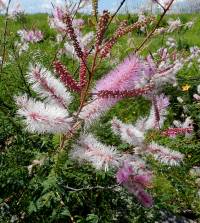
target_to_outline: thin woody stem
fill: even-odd
[[[4,64],[5,60],[6,52],[6,43],[7,39],[8,25],[8,15],[9,9],[11,2],[11,0],[9,0],[8,3],[6,10],[5,19],[5,25],[3,39],[3,44],[2,48],[3,48],[2,56],[2,60],[0,69],[0,73],[2,74]],[[0,77],[1,79],[1,76]]]
[[[73,21],[77,13],[80,8],[80,6],[82,2],[82,0],[79,0],[79,2],[75,12],[72,18]]]
[[[164,10],[165,10],[164,6],[157,0],[155,0],[156,3]]]
[[[115,12],[112,16],[106,28],[106,30],[107,30],[114,18],[122,7],[126,1],[127,0],[122,0],[122,1],[119,6]]]
[[[80,106],[78,111],[78,115],[82,109],[84,105],[84,103],[87,97],[90,86],[95,72],[96,64],[97,57],[98,53],[97,49],[94,56],[93,64],[92,65],[91,72],[89,74],[89,78],[85,89],[82,98],[81,96],[81,101]]]
[[[175,0],[172,0],[166,8],[164,8],[164,11],[161,16],[157,23],[153,29],[147,36],[139,46],[139,48],[138,46],[135,50],[135,53],[141,50],[142,48],[151,37],[153,35],[157,28],[159,28],[160,25],[164,17],[172,5]]]
[[[94,190],[98,189],[103,190],[109,190],[107,189],[111,190],[117,187],[119,187],[119,185],[115,185],[108,187],[98,186],[92,187],[78,188],[73,188],[68,186],[64,186],[64,188],[66,188],[68,190],[75,192],[77,192],[85,190]]]

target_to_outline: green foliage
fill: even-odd
[[[193,214],[195,220],[199,219],[200,208],[196,185],[193,177],[189,175],[189,170],[200,163],[199,141],[200,135],[200,121],[199,104],[194,103],[192,98],[199,80],[199,71],[195,66],[189,69],[183,69],[178,76],[179,80],[178,87],[166,86],[165,93],[170,97],[171,107],[166,126],[170,126],[174,119],[179,119],[184,110],[175,97],[181,96],[188,109],[188,113],[195,122],[196,134],[191,138],[178,137],[172,140],[162,136],[157,132],[149,132],[149,139],[159,141],[161,145],[166,145],[185,154],[185,161],[180,168],[171,168],[160,165],[149,157],[149,162],[153,167],[155,174],[153,193],[155,198],[155,207],[149,210],[140,206],[133,197],[124,190],[117,186],[112,171],[107,173],[97,172],[88,164],[80,165],[68,159],[68,150],[72,144],[69,142],[66,150],[57,153],[57,149],[60,139],[59,135],[51,136],[47,135],[43,136],[26,133],[20,121],[15,114],[16,108],[12,97],[22,92],[32,94],[24,83],[24,78],[29,62],[38,61],[45,65],[49,64],[55,54],[56,48],[53,44],[56,35],[54,31],[48,28],[47,15],[41,14],[28,16],[17,21],[9,21],[9,38],[7,43],[8,49],[6,56],[6,61],[12,52],[12,42],[19,39],[16,35],[16,31],[22,27],[22,23],[28,28],[36,27],[45,33],[45,39],[41,43],[31,46],[29,50],[21,56],[19,62],[22,69],[22,74],[15,60],[7,65],[1,76],[0,85],[0,177],[0,222],[11,222],[11,218],[15,222],[63,222],[90,223],[131,222],[129,223],[154,222],[159,218],[159,210],[167,209],[175,214],[184,215],[184,211],[190,210]],[[115,115],[125,122],[135,122],[139,116],[147,116],[149,108],[149,102],[141,98],[123,100],[111,109],[91,130],[105,143],[117,146],[119,150],[126,151],[130,146],[121,142],[111,131],[109,120]],[[196,24],[191,30],[183,31],[173,37],[179,40],[179,48],[187,54],[190,46],[196,45],[200,46],[199,36],[200,32],[199,15],[180,15],[182,20],[187,21],[194,17]],[[112,54],[121,60],[134,49],[128,45],[128,37],[124,37],[114,48]],[[161,46],[166,37],[158,36],[150,41],[149,49],[154,51]],[[96,74],[97,80],[114,66],[108,62],[104,62]],[[137,45],[143,39],[143,34],[135,31],[131,36]],[[70,71],[74,71],[76,67],[72,65],[71,60],[64,55],[61,60],[69,66]],[[30,174],[28,171],[28,166],[33,164],[33,160],[44,160],[43,165],[34,165]],[[3,17],[0,17],[0,40],[2,45]],[[182,92],[181,87],[186,84],[191,85],[189,92]],[[106,35],[110,37],[115,27],[114,22]],[[135,21],[135,16],[129,14],[129,22]],[[124,19],[128,16],[124,15],[117,18],[119,21]],[[77,103],[69,109],[75,110]],[[85,21],[89,23],[88,17],[84,16]],[[162,24],[167,24],[165,19]],[[148,52],[144,50],[144,55]],[[94,28],[90,27],[87,31]]]

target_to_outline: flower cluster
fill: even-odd
[[[42,41],[44,37],[43,38],[43,33],[39,30],[33,29],[35,30],[29,30],[21,29],[23,30],[18,30],[17,33],[20,38],[20,41],[16,41],[15,44],[15,48],[19,55],[20,55],[24,52],[28,51],[30,42],[31,43],[36,43]]]
[[[44,132],[51,133],[58,133],[67,132],[70,128],[72,122],[72,118],[69,117],[67,111],[59,106],[56,105],[46,104],[40,101],[36,101],[32,99],[30,99],[25,95],[21,96],[16,97],[16,103],[20,108],[17,112],[19,116],[25,117],[25,122],[27,126],[27,130],[31,132],[46,133]]]
[[[177,73],[189,62],[200,55],[199,51],[195,48],[188,57],[184,57],[176,51],[177,45],[174,39],[168,38],[166,46],[145,57],[141,57],[137,53],[131,54],[93,85],[93,79],[96,74],[96,70],[101,62],[108,57],[119,38],[135,30],[148,29],[155,20],[155,17],[147,17],[141,13],[137,22],[129,25],[126,21],[122,21],[111,37],[104,39],[106,31],[111,20],[109,11],[105,11],[98,17],[98,1],[92,1],[94,15],[97,20],[96,35],[91,32],[83,35],[82,28],[85,24],[83,20],[76,18],[76,13],[81,6],[64,8],[60,7],[55,7],[52,18],[50,18],[50,26],[58,32],[57,41],[63,43],[64,47],[61,51],[75,59],[79,66],[72,73],[65,64],[55,57],[48,70],[39,64],[31,65],[27,75],[27,81],[41,99],[36,100],[25,95],[16,97],[16,102],[19,107],[18,115],[24,117],[27,130],[31,132],[61,134],[61,148],[63,149],[67,138],[73,138],[72,148],[69,152],[69,157],[82,163],[87,162],[97,169],[107,171],[111,169],[116,175],[117,183],[123,186],[131,193],[146,207],[152,207],[153,199],[147,191],[152,185],[153,174],[146,162],[149,156],[165,165],[176,166],[183,162],[184,155],[158,143],[147,139],[148,131],[155,130],[165,136],[174,137],[179,134],[190,135],[193,130],[192,120],[188,117],[184,122],[174,121],[173,126],[162,131],[168,112],[169,98],[163,94],[163,86],[167,84],[175,86],[177,82]],[[134,123],[124,123],[115,117],[111,122],[112,132],[119,137],[121,141],[128,143],[130,147],[128,151],[119,151],[116,146],[107,145],[97,140],[89,127],[113,106],[121,100],[127,97],[132,98],[138,96],[145,97],[151,104],[149,115],[138,120]],[[35,30],[29,31],[21,30],[17,33],[21,36],[21,42],[28,42],[35,43],[41,41],[43,37],[42,32]],[[158,28],[154,34],[169,32],[179,29],[182,25],[180,20],[170,21],[168,29]],[[72,91],[80,101],[77,111],[69,112],[69,106],[72,101],[72,95],[67,91]],[[153,1],[162,5],[165,13],[173,1]],[[59,76],[58,80],[50,70],[52,69]],[[199,94],[194,96],[196,100],[200,98]],[[192,23],[186,26],[191,27]],[[89,48],[91,42],[93,46]]]
[[[151,186],[152,182],[152,172],[146,169],[146,167],[145,163],[135,156],[133,160],[131,162],[125,161],[123,165],[118,171],[116,175],[117,181],[118,183],[123,185],[128,191],[136,196],[139,201],[140,202],[146,207],[151,207],[153,204],[153,200],[151,196],[145,190],[145,188],[147,188]]]
[[[105,58],[108,57],[113,47],[116,43],[118,40],[118,39],[127,34],[132,32],[133,31],[137,29],[142,29],[146,27],[149,24],[153,22],[154,22],[155,18],[151,16],[147,17],[144,17],[141,21],[140,17],[138,21],[130,25],[128,25],[127,21],[122,21],[118,28],[115,32],[112,37],[105,42],[101,48],[100,52],[100,56],[101,58]]]
[[[55,7],[54,11],[53,12],[53,17],[49,19],[50,27],[57,30],[59,32],[57,35],[57,41],[60,42],[64,41],[64,47],[59,51],[60,55],[65,54],[68,56],[78,60],[79,58],[83,56],[83,52],[88,48],[88,46],[92,41],[94,36],[94,32],[89,32],[85,34],[83,34],[81,30],[84,25],[84,20],[82,19],[75,19],[75,17],[72,21],[70,14],[66,11],[66,9],[62,7]],[[67,35],[68,39],[64,39]]]
[[[96,140],[93,135],[89,134],[90,135],[82,135],[80,139],[78,140],[77,145],[74,145],[74,147],[70,155],[72,158],[78,160],[82,162],[84,160],[91,162],[96,169],[104,169],[106,172],[109,168],[109,167],[113,168],[114,167],[118,167],[120,163],[121,158],[122,159],[120,154],[115,147],[111,146],[108,146],[104,145]]]
[[[163,33],[167,34],[170,34],[176,31],[180,31],[181,29],[185,30],[190,29],[193,27],[194,23],[194,21],[190,21],[184,24],[180,19],[179,17],[178,19],[174,20],[173,19],[169,19],[167,22],[168,26],[166,27],[161,27],[157,28],[154,34],[154,35],[165,34]]]
[[[31,65],[27,77],[29,83],[32,84],[32,89],[36,92],[42,97],[46,99],[46,102],[52,102],[64,108],[70,104],[72,99],[71,95],[68,91],[67,93],[66,90],[63,84],[55,78],[54,78],[52,74],[40,65],[38,64],[37,64],[34,66]]]
[[[153,155],[155,159],[159,160],[159,161],[169,165],[178,165],[181,160],[182,160],[183,156],[178,152],[174,152],[168,149],[158,145],[155,143],[153,143],[149,145],[145,142],[145,134],[148,130],[153,129],[157,127],[162,127],[163,124],[165,119],[166,113],[166,109],[168,105],[167,99],[162,96],[155,99],[157,100],[160,117],[160,120],[158,121],[156,116],[157,116],[154,106],[153,105],[149,116],[149,117],[138,120],[135,124],[136,125],[126,124],[123,123],[117,119],[113,119],[112,124],[112,128],[115,133],[120,136],[121,139],[126,142],[135,147],[135,152],[138,154],[142,154],[140,153]]]
[[[193,122],[191,118],[189,117],[188,116],[184,122],[181,122],[176,120],[175,119],[173,123],[175,127],[170,128],[166,130],[162,133],[165,136],[171,137],[173,138],[177,136],[177,135],[181,135],[190,136],[193,131]]]
[[[43,33],[39,30],[28,30],[22,29],[24,30],[20,30],[16,33],[20,36],[21,40],[21,42],[26,42],[35,43],[40,42],[43,38]]]
[[[90,103],[84,107],[83,108],[79,116],[80,118],[84,120],[87,126],[89,125],[98,119],[101,115],[107,111],[122,98],[120,97],[111,97],[103,98],[98,96],[98,92],[106,91],[110,91],[113,92],[117,90],[118,91],[130,90],[134,89],[137,81],[142,72],[142,65],[140,59],[133,55],[131,55],[126,59],[112,71],[106,75],[101,80],[97,81],[96,85],[92,91],[94,95]]]
[[[170,32],[170,33],[175,31],[176,30],[180,27],[182,26],[182,24],[180,20],[181,19],[171,20],[171,18],[168,22],[169,28],[168,27],[168,32]]]

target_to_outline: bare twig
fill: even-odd
[[[139,46],[135,49],[135,53],[141,50],[142,48],[146,43],[152,36],[156,30],[158,28],[159,28],[160,25],[164,17],[172,5],[175,0],[171,0],[171,1],[167,7],[163,9],[165,10],[164,11],[161,16],[157,23],[153,29],[147,36]]]
[[[155,0],[156,3],[164,10],[165,10],[165,7],[157,0]]]
[[[106,28],[106,30],[107,30],[113,20],[122,7],[126,1],[127,0],[122,0],[119,6],[115,12],[112,16]]]
[[[119,187],[119,185],[116,185],[108,187],[98,186],[91,187],[89,186],[90,187],[80,188],[75,188],[67,186],[65,186],[63,187],[71,191],[76,192],[87,190],[94,190],[98,189],[103,190],[111,190],[115,188]]]
[[[79,2],[77,6],[76,11],[75,11],[73,16],[72,19],[73,21],[77,13],[80,8],[80,6],[82,2],[82,0],[79,0]]]

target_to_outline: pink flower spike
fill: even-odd
[[[170,149],[159,145],[153,142],[150,145],[145,148],[144,149],[143,153],[146,154],[144,153],[151,155],[157,160],[162,163],[173,166],[178,166],[182,161],[184,157],[184,155],[177,151],[170,150]]]
[[[130,191],[128,192],[134,194],[137,199],[143,206],[147,208],[151,208],[153,204],[153,198],[144,190],[142,186],[136,183],[130,182],[129,182],[123,186],[128,189],[126,190]]]
[[[117,181],[117,183],[122,184],[127,182],[129,178],[129,176],[133,174],[133,170],[132,167],[125,162],[123,167],[119,169],[116,175]]]
[[[170,102],[169,104],[169,98],[167,97],[163,94],[161,94],[161,95],[157,97],[157,104],[159,111],[161,111],[165,109],[169,106]]]
[[[121,122],[121,121],[116,118],[114,118],[111,123],[113,132],[118,135],[120,136],[120,137],[123,141],[135,146],[141,146],[144,141],[144,133],[138,129],[134,126],[130,124],[125,124]]]
[[[93,92],[97,92],[105,90],[115,91],[116,90],[122,91],[127,90],[132,90],[134,87],[137,80],[139,79],[141,70],[142,68],[142,64],[139,58],[134,55],[131,55],[127,58],[113,70],[104,77],[101,80],[97,81],[96,87],[94,88]]]
[[[153,200],[152,196],[151,196],[146,192],[143,190],[139,190],[136,196],[139,201],[140,201],[143,206],[147,208],[151,208],[153,205]]]
[[[170,128],[166,130],[162,133],[162,135],[170,137],[174,137],[173,138],[177,136],[178,135],[179,135],[183,134],[181,135],[190,134],[193,132],[193,128]]]
[[[134,55],[132,55],[127,58],[119,65],[112,71],[107,74],[107,75],[97,82],[96,86],[93,90],[94,95],[96,92],[103,91],[118,91],[116,90],[122,91],[126,90],[128,91],[134,89],[137,81],[139,78],[142,72],[142,64],[139,58]],[[91,102],[83,108],[80,114],[80,118],[85,120],[87,126],[88,126],[96,120],[105,112],[109,110],[114,104],[120,100],[119,98],[106,98],[102,99],[97,97],[98,96],[94,96]]]
[[[133,180],[138,183],[144,186],[145,187],[147,187],[151,185],[152,175],[148,174],[144,175],[145,174],[141,175],[137,175],[133,177]]]
[[[84,53],[84,55],[83,60],[80,60],[80,64],[79,75],[79,83],[81,88],[85,87],[85,86],[87,82],[86,76],[87,74],[87,66],[86,68],[87,64],[87,59],[88,55],[86,50]]]
[[[39,64],[37,64],[34,66],[31,65],[27,76],[28,78],[28,82],[32,85],[32,89],[40,95],[46,99],[46,102],[52,102],[56,104],[65,108],[71,103],[72,97],[70,93],[66,91],[64,84],[63,84],[52,75],[49,71],[44,68]]]
[[[97,92],[96,95],[101,98],[124,98],[140,96],[147,94],[151,91],[153,90],[153,85],[151,85],[149,84],[142,88],[138,88],[128,91],[127,90],[121,91],[117,90],[113,91],[105,90]]]
[[[61,133],[65,132],[65,133],[69,131],[71,127],[73,119],[69,117],[67,110],[61,107],[54,105],[48,105],[30,98],[30,99],[25,95],[17,97],[16,98],[16,103],[19,107],[17,114],[25,118],[25,123],[29,132],[46,133]]]
[[[78,160],[81,162],[86,161],[90,162],[96,169],[103,169],[107,172],[109,168],[118,167],[120,163],[121,158],[121,154],[117,151],[115,147],[105,145],[97,141],[95,137],[91,134],[87,135],[82,135],[79,140],[78,142],[71,151],[69,156],[73,159]]]

